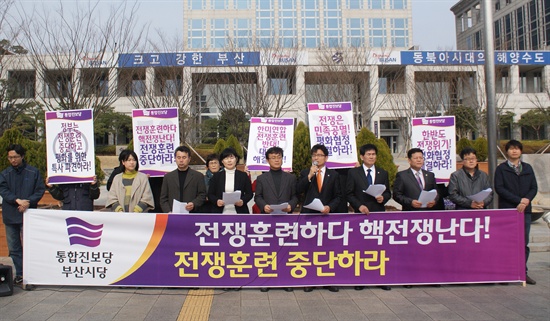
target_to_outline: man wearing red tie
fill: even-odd
[[[329,169],[325,166],[329,154],[327,148],[323,145],[318,144],[313,146],[311,150],[312,160],[312,166],[308,169],[302,170],[297,185],[297,194],[305,193],[305,196],[302,208],[301,213],[318,213],[327,214],[336,211],[342,196],[340,188],[340,183],[338,174],[335,170]],[[323,203],[323,210],[317,211],[303,207],[309,204],[317,197]],[[338,286],[327,286],[328,290],[332,292],[339,292]],[[305,287],[303,291],[308,292],[313,291],[313,287]]]
[[[424,158],[423,151],[418,148],[412,148],[407,153],[410,168],[400,172],[398,172],[394,183],[393,193],[393,197],[395,201],[402,205],[402,211],[414,211],[432,209],[438,201],[438,195],[434,200],[427,203],[426,208],[422,208],[422,203],[418,199],[422,191],[437,190],[436,182],[434,173],[422,169],[424,162]]]
[[[301,213],[318,213],[327,214],[336,210],[342,196],[340,188],[338,173],[334,170],[326,168],[325,164],[328,159],[328,149],[323,145],[318,144],[313,146],[311,150],[312,160],[312,167],[301,171],[297,186],[297,194],[305,193],[305,197],[303,205],[309,205],[316,197],[322,202],[324,206],[323,210],[318,211],[302,207]]]

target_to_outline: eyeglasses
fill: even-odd
[[[312,154],[312,157],[325,157],[328,155],[322,154]]]
[[[269,159],[274,160],[279,160],[283,158],[282,156],[278,155],[274,156],[270,156]]]
[[[15,156],[9,156],[7,157],[9,161],[10,160],[15,160],[21,158],[21,156],[19,155]]]
[[[225,159],[233,159],[237,158],[233,155],[230,155],[224,158]]]
[[[477,157],[466,157],[462,160],[465,161],[477,161]]]

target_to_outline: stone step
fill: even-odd
[[[543,243],[531,243],[529,244],[530,252],[549,252],[550,250],[550,242],[545,242]]]

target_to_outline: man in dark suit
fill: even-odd
[[[266,158],[270,167],[269,171],[262,174],[256,179],[256,188],[254,200],[262,213],[271,214],[273,211],[269,205],[276,205],[284,203],[288,203],[288,207],[282,211],[292,213],[298,202],[296,191],[296,177],[292,174],[282,171],[283,155],[283,149],[279,147],[271,147],[266,152]]]
[[[334,170],[326,168],[325,164],[328,159],[329,154],[327,148],[323,145],[318,144],[311,147],[312,165],[310,168],[301,171],[297,186],[297,194],[305,194],[304,202],[302,208],[301,213],[319,213],[326,214],[337,211],[339,205],[342,197],[338,172]],[[323,210],[318,211],[303,207],[309,204],[317,197],[324,206]],[[332,292],[338,292],[339,288],[335,286],[327,286],[328,290]],[[305,287],[303,291],[308,292],[313,291],[313,287]]]
[[[422,190],[429,191],[437,188],[435,177],[434,173],[422,169],[424,162],[424,155],[422,150],[418,148],[412,148],[407,153],[408,161],[411,168],[398,172],[394,184],[393,193],[393,197],[395,201],[402,205],[402,211],[416,211],[429,209],[433,209],[437,202],[438,196],[432,201],[428,202],[426,208],[422,208],[422,203],[418,201],[420,195]]]
[[[186,146],[178,146],[175,151],[175,156],[177,169],[165,175],[162,184],[160,197],[160,201],[163,212],[167,213],[171,213],[174,199],[187,203],[186,208],[189,212],[194,213],[202,206],[206,198],[206,189],[203,174],[190,168],[189,165],[191,158],[191,154],[190,149]]]
[[[288,206],[282,211],[291,214],[297,205],[298,201],[296,193],[296,178],[293,174],[282,171],[283,157],[283,149],[279,147],[272,147],[267,150],[265,155],[270,168],[270,170],[261,174],[256,180],[256,186],[254,199],[255,203],[262,213],[267,214],[273,213],[272,205],[277,205],[288,202]],[[293,291],[292,287],[287,287],[283,289],[288,292]],[[265,292],[269,291],[269,288],[262,287],[260,291]]]
[[[342,197],[338,173],[334,170],[326,168],[325,164],[328,159],[328,149],[323,145],[317,144],[312,147],[311,152],[313,162],[310,168],[301,171],[297,187],[297,194],[305,194],[304,205],[309,205],[316,197],[322,202],[324,206],[323,210],[318,211],[302,207],[301,213],[318,213],[327,214],[331,212],[335,213]]]
[[[391,198],[391,194],[389,184],[388,172],[374,165],[377,159],[377,147],[372,144],[367,144],[360,147],[360,156],[363,162],[362,166],[350,169],[347,180],[346,193],[347,199],[356,213],[362,213],[367,215],[371,212],[381,212],[385,211],[385,203]],[[369,186],[375,184],[384,184],[386,188],[381,195],[376,196],[372,196],[364,192]]]
[[[359,152],[363,163],[362,166],[354,168],[349,170],[347,179],[346,192],[347,200],[353,208],[356,213],[370,214],[372,212],[384,212],[385,208],[384,204],[391,198],[391,194],[389,184],[389,177],[387,171],[375,166],[377,158],[377,147],[372,144],[366,144],[361,146]],[[380,184],[385,185],[385,189],[381,195],[375,196],[370,195],[364,192],[369,186],[375,184]],[[391,290],[391,286],[379,286],[384,290],[388,291]],[[355,290],[362,290],[365,286],[354,286]]]

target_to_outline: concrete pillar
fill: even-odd
[[[511,65],[509,68],[509,72],[510,90],[511,94],[519,94],[520,92],[520,85],[519,70],[519,66],[515,65]]]
[[[307,117],[307,109],[305,97],[305,71],[304,66],[297,66],[296,71],[296,95],[301,98],[296,101],[296,105],[298,109],[296,113],[297,115],[296,123],[298,123],[303,120],[305,124],[308,124]]]

